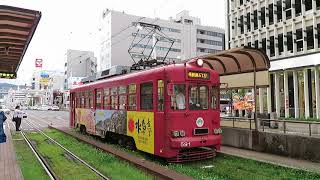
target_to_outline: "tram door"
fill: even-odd
[[[76,102],[75,104],[76,98],[75,100],[75,95],[76,94],[72,93],[70,95],[71,102],[70,100],[70,126],[72,129],[75,125],[75,106]]]

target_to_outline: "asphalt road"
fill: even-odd
[[[26,122],[29,122],[41,128],[47,128],[49,124],[50,125],[53,125],[57,127],[69,127],[69,112],[65,111],[43,111],[29,110],[25,110],[25,111],[27,114],[27,118],[22,119],[21,128],[23,130],[33,130],[33,128]],[[9,121],[11,121],[10,128],[14,130],[15,126],[14,127],[12,120],[11,122],[12,116],[9,116]]]

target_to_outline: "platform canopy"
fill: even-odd
[[[268,86],[268,70],[270,67],[270,63],[269,59],[265,53],[261,50],[247,47],[239,47],[241,48],[236,48],[219,52],[220,53],[210,54],[198,57],[204,60],[204,66],[215,70],[220,73],[221,79],[221,83],[226,83],[229,88],[244,87],[254,87],[254,76],[256,76],[256,86]]]
[[[2,5],[0,5],[0,78],[8,78],[12,79],[16,77],[16,74],[21,63],[25,53],[36,29],[41,17],[41,12],[37,11],[20,8]]]

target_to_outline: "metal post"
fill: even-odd
[[[235,119],[234,117],[233,120],[233,127],[235,127],[235,121],[234,123]]]
[[[284,123],[284,133],[286,133],[286,121],[282,122]]]
[[[257,97],[256,93],[257,95],[256,91],[257,89],[256,82],[256,68],[254,65],[254,93],[253,91],[254,95],[254,104],[255,102],[254,107],[254,118],[255,126],[255,130],[258,131],[258,127],[257,116],[257,107],[256,109],[257,103]]]
[[[265,122],[262,118],[263,130],[264,131]]]
[[[312,134],[311,129],[311,123],[309,123],[309,136],[313,135]]]
[[[250,123],[250,131],[252,128],[251,121],[252,119],[251,118],[249,119]]]

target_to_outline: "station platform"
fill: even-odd
[[[3,180],[22,180],[23,178],[21,170],[18,164],[14,147],[10,130],[7,123],[4,124],[5,132],[5,133],[7,137],[7,142],[5,143],[1,143],[0,146],[0,179]]]
[[[317,163],[305,160],[297,159],[271,154],[260,152],[250,150],[242,149],[226,146],[222,146],[221,148],[221,152],[225,154],[230,154],[228,155],[236,156],[248,159],[256,160],[257,161],[264,162],[281,166],[288,167],[296,169],[300,169],[312,172],[320,173],[320,163]]]

